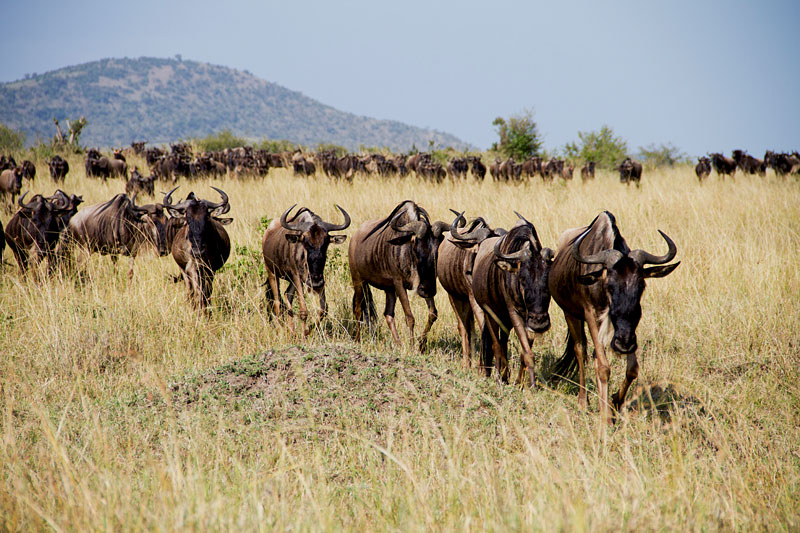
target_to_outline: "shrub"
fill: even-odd
[[[229,148],[244,147],[247,143],[246,139],[233,135],[230,129],[225,129],[215,134],[211,134],[203,138],[195,139],[191,142],[195,145],[202,151],[220,151]]]
[[[579,141],[567,143],[564,148],[564,155],[571,159],[579,158],[585,161],[594,161],[599,168],[611,169],[627,156],[628,149],[626,141],[615,135],[612,129],[604,124],[599,131],[583,132],[578,132]]]
[[[507,157],[513,157],[518,160],[524,160],[531,156],[539,155],[543,143],[534,118],[533,110],[528,109],[507,119],[498,116],[492,123],[497,129],[500,142],[493,145],[492,149],[500,152]]]
[[[644,162],[650,166],[668,166],[672,167],[676,164],[684,163],[688,161],[688,156],[679,149],[670,143],[662,144],[656,148],[655,144],[651,144],[646,147],[639,147],[639,156]]]
[[[24,132],[15,130],[9,127],[4,124],[0,123],[0,152],[6,153],[11,152],[18,152],[24,149],[26,137]]]

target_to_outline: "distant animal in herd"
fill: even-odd
[[[286,210],[278,220],[271,221],[264,234],[262,242],[262,251],[267,273],[266,293],[267,301],[277,317],[285,310],[291,318],[294,295],[298,295],[299,305],[299,316],[304,325],[304,335],[308,336],[311,330],[307,323],[308,313],[304,293],[307,286],[318,295],[320,311],[318,322],[327,312],[324,272],[329,244],[342,244],[346,240],[346,235],[332,235],[333,232],[343,231],[348,228],[351,222],[349,214],[337,205],[343,216],[344,220],[340,225],[327,222],[307,208],[301,208],[291,218],[287,217],[295,205]],[[280,279],[286,280],[289,284],[285,294],[289,304],[284,302],[280,290]]]
[[[698,179],[701,184],[710,174],[712,169],[711,164],[711,159],[707,157],[700,157],[696,166],[695,167],[695,172]]]
[[[613,214],[605,210],[587,226],[565,231],[559,238],[556,255],[549,273],[549,290],[552,297],[563,311],[568,327],[567,345],[564,354],[555,366],[555,373],[562,376],[570,376],[574,367],[578,366],[579,390],[578,405],[585,410],[588,404],[584,373],[588,352],[584,324],[588,326],[595,352],[594,362],[601,420],[611,423],[612,416],[608,400],[608,383],[610,371],[607,354],[611,353],[627,359],[625,380],[611,400],[615,409],[619,410],[623,404],[629,387],[638,375],[638,345],[636,330],[642,314],[641,301],[647,278],[663,277],[671,273],[680,263],[667,264],[676,256],[677,247],[665,233],[659,231],[669,247],[666,254],[657,256],[643,250],[630,250],[618,228]]]
[[[643,167],[641,163],[627,156],[617,168],[620,175],[620,182],[627,184],[634,183],[637,187],[640,185]]]
[[[363,318],[368,325],[376,318],[374,303],[370,287],[382,290],[386,296],[384,316],[395,343],[400,342],[394,320],[396,300],[399,299],[405,315],[412,345],[416,344],[422,349],[425,345],[428,332],[438,316],[434,300],[436,292],[436,265],[439,246],[450,224],[440,221],[432,222],[426,210],[410,200],[399,203],[385,219],[364,222],[351,237],[348,250],[350,274],[354,291],[353,302],[353,313],[356,321],[355,340],[360,339],[360,325]],[[420,337],[414,337],[415,321],[406,290],[412,290],[426,301],[428,312],[427,320]]]
[[[595,178],[595,171],[596,165],[594,161],[588,161],[581,169],[581,177],[582,181],[586,181]]]
[[[52,157],[48,163],[49,172],[52,180],[57,183],[59,182],[63,183],[69,171],[69,165],[67,161],[58,155]]]
[[[186,199],[176,204],[172,203],[171,196],[177,188],[173,189],[163,197],[163,205],[172,217],[182,225],[175,235],[171,245],[172,256],[181,270],[190,302],[199,312],[210,313],[208,306],[213,290],[213,282],[216,272],[222,268],[230,255],[230,239],[223,226],[231,223],[234,219],[221,217],[230,210],[229,198],[224,191],[212,186],[221,196],[221,202],[214,202],[197,198],[191,191]]]
[[[726,175],[732,178],[734,177],[737,165],[735,161],[731,158],[726,157],[718,152],[709,154],[715,171],[723,180]]]

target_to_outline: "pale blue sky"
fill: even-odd
[[[4,30],[0,34],[0,82],[106,57],[175,56],[242,69],[345,111],[447,131],[485,149],[497,138],[491,120],[533,107],[548,149],[575,139],[578,131],[594,130],[607,123],[634,149],[652,143],[671,142],[691,155],[743,148],[760,157],[766,149],[800,149],[800,1],[752,2],[655,1],[447,2],[407,0],[402,2],[351,1],[223,2],[214,1],[60,2],[27,0],[4,3]]]

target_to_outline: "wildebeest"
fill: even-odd
[[[551,249],[542,247],[534,226],[517,213],[520,221],[502,237],[488,238],[481,243],[474,264],[472,289],[477,302],[484,311],[485,322],[482,331],[482,365],[488,377],[494,359],[499,381],[507,382],[509,373],[507,351],[510,332],[514,329],[522,348],[521,361],[517,382],[521,384],[526,370],[529,386],[536,387],[535,362],[531,347],[535,335],[546,331],[550,328],[548,277],[554,255]]]
[[[589,226],[568,230],[561,235],[549,280],[550,293],[564,313],[568,328],[567,344],[564,354],[555,367],[555,375],[571,376],[577,363],[579,375],[579,387],[578,406],[584,410],[588,407],[584,373],[587,351],[584,321],[588,326],[595,351],[595,364],[601,421],[611,422],[611,413],[609,408],[608,381],[611,374],[606,350],[627,358],[626,377],[619,390],[612,398],[615,409],[619,410],[623,404],[629,387],[638,375],[636,328],[642,313],[640,301],[644,290],[646,278],[663,277],[672,272],[680,263],[666,264],[674,258],[677,252],[676,244],[664,233],[659,231],[669,247],[664,256],[655,256],[643,250],[630,250],[617,227],[615,218],[609,211],[604,211],[594,219]],[[657,266],[645,268],[648,264]]]
[[[562,166],[560,174],[561,178],[565,180],[571,180],[573,177],[574,168],[574,164],[570,162],[566,165]]]
[[[700,183],[710,175],[711,171],[711,160],[707,157],[700,157],[696,166],[695,171],[698,179]]]
[[[89,149],[85,157],[85,172],[87,177],[99,177],[106,179],[111,176],[112,168],[110,159],[104,156],[97,149]]]
[[[476,319],[478,330],[482,330],[484,322],[483,312],[474,297],[472,290],[472,273],[477,250],[481,242],[487,238],[504,234],[502,229],[491,229],[483,218],[479,217],[470,222],[462,231],[458,231],[458,227],[464,224],[463,214],[452,210],[457,216],[450,228],[449,239],[445,237],[439,247],[436,266],[437,278],[446,292],[455,313],[462,345],[462,363],[465,368],[469,368],[471,364],[472,345],[471,340]]]
[[[540,171],[543,179],[552,179],[556,176],[561,176],[564,165],[564,161],[553,157],[546,163],[542,163]]]
[[[763,177],[766,175],[766,166],[765,162],[754,157],[742,150],[738,149],[732,152],[733,158],[737,166],[743,173],[750,174],[757,174]]]
[[[22,164],[22,170],[23,178],[33,181],[35,178],[36,172],[36,168],[33,162],[28,160],[24,160]]]
[[[21,167],[16,167],[12,168],[6,169],[0,173],[0,198],[6,200],[10,195],[10,202],[6,202],[6,209],[9,210],[13,209],[16,197],[18,196],[21,190],[23,173]]]
[[[292,163],[295,176],[296,175],[313,176],[316,172],[316,167],[313,161],[307,159],[298,151],[292,158]]]
[[[5,233],[4,233],[2,221],[0,221],[0,265],[3,261],[3,255],[6,244]]]
[[[20,208],[11,219],[6,228],[9,247],[12,251],[20,269],[24,273],[28,270],[29,258],[32,258],[34,266],[39,264],[42,260],[47,259],[48,263],[48,269],[51,273],[57,266],[56,249],[61,233],[77,211],[77,207],[82,201],[81,197],[75,195],[69,196],[59,189],[53,196],[47,197],[37,194],[28,202],[23,201],[27,192],[19,200]]]
[[[417,175],[425,179],[430,179],[440,184],[446,176],[446,171],[440,163],[433,161],[428,162],[418,162],[416,170]]]
[[[48,163],[48,166],[51,177],[54,182],[64,182],[66,176],[69,171],[69,165],[67,161],[56,154]]]
[[[508,159],[500,163],[498,171],[499,177],[508,181],[515,180],[519,180],[521,176],[522,166],[515,161],[513,157],[509,157]]]
[[[788,174],[800,172],[800,158],[797,154],[777,153],[767,150],[764,159],[766,165],[770,167],[775,171],[776,175],[782,177]]]
[[[17,166],[15,159],[11,156],[2,155],[0,158],[0,171],[16,168]]]
[[[129,279],[133,276],[133,261],[143,245],[151,243],[162,257],[167,253],[164,236],[166,219],[163,215],[163,210],[159,204],[147,206],[137,206],[134,198],[121,192],[108,201],[86,207],[73,216],[64,233],[59,254],[70,263],[74,260],[72,250],[76,244],[90,252],[110,256],[115,263],[119,255],[130,256]]]
[[[354,290],[353,311],[356,322],[355,339],[360,339],[360,323],[365,310],[368,324],[375,316],[374,304],[369,286],[385,291],[386,297],[384,316],[396,343],[400,342],[395,325],[394,316],[396,300],[400,299],[413,344],[415,322],[406,290],[413,290],[426,301],[428,309],[428,319],[419,340],[419,347],[424,347],[427,334],[437,317],[434,299],[436,292],[436,264],[439,244],[450,225],[442,221],[431,222],[428,213],[414,202],[407,200],[397,205],[388,217],[363,223],[352,236],[348,247],[349,267]]]
[[[542,161],[540,157],[531,156],[522,163],[521,168],[521,172],[525,177],[530,178],[534,177],[537,174],[541,173],[541,169]]]
[[[292,318],[292,305],[296,293],[299,301],[299,316],[304,325],[304,335],[308,335],[312,328],[306,323],[308,314],[304,293],[306,285],[318,295],[320,310],[319,320],[327,311],[324,272],[329,244],[341,244],[346,240],[346,235],[331,235],[331,233],[345,230],[351,223],[350,217],[346,211],[337,205],[344,218],[343,223],[338,225],[323,221],[320,217],[304,206],[289,220],[288,215],[295,206],[291,207],[283,213],[279,220],[273,220],[266,230],[262,242],[262,251],[267,273],[267,301],[271,301],[275,315],[279,316],[283,307]],[[286,292],[288,305],[284,304],[280,291],[280,279],[288,280],[289,286]]]
[[[135,155],[141,155],[145,153],[145,149],[146,141],[140,141],[138,142],[131,142],[131,147]]]
[[[153,175],[146,177],[142,176],[138,169],[134,165],[129,179],[126,184],[126,193],[130,196],[141,192],[149,196],[154,196],[154,186],[155,176]]]
[[[462,158],[453,158],[448,162],[447,169],[447,174],[452,178],[461,179],[466,178],[467,173],[469,169],[469,163],[467,158],[460,157]]]
[[[729,175],[732,179],[735,176],[736,164],[734,160],[719,153],[711,153],[710,155],[714,169],[720,177],[724,180],[725,175]]]
[[[581,177],[582,181],[586,181],[595,178],[595,169],[596,165],[594,161],[588,161],[581,169]]]
[[[620,174],[620,182],[626,184],[635,183],[638,188],[640,184],[642,173],[642,164],[638,161],[634,160],[630,157],[626,157],[617,168]]]
[[[215,203],[197,198],[192,191],[183,202],[173,205],[170,197],[177,187],[165,195],[163,204],[172,217],[186,222],[174,237],[171,249],[173,258],[181,270],[188,292],[188,296],[194,307],[199,311],[208,311],[207,307],[212,294],[214,274],[226,263],[230,253],[230,239],[223,226],[231,223],[233,218],[220,218],[230,210],[229,198],[222,190],[212,187],[222,198],[221,202]]]
[[[471,170],[473,177],[482,180],[484,179],[487,171],[486,165],[481,161],[480,157],[476,156],[472,156],[470,159],[471,165]]]

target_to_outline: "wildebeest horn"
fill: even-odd
[[[504,238],[500,238],[495,244],[493,250],[495,256],[499,259],[509,261],[524,261],[530,258],[532,254],[531,249],[531,244],[528,240],[525,244],[522,249],[516,252],[509,254],[502,253],[499,248]]]
[[[604,250],[590,256],[581,256],[579,249],[580,245],[584,238],[589,234],[591,227],[590,227],[581,234],[571,247],[572,256],[577,262],[585,264],[601,264],[608,268],[612,266],[623,257],[623,253],[614,249],[610,249]]]
[[[291,210],[298,204],[294,204],[289,208],[281,215],[280,219],[280,223],[282,227],[290,231],[297,232],[302,232],[303,228],[296,224],[292,224],[287,221],[288,214],[292,211]]]
[[[23,200],[28,193],[30,191],[26,191],[18,200],[18,205],[22,208],[29,209],[33,209],[33,206],[34,202],[31,202],[27,204],[25,204]]]
[[[475,243],[481,242],[488,237],[491,233],[486,222],[482,217],[478,217],[470,223],[468,229],[464,233],[460,234],[456,231],[456,227],[464,227],[466,222],[463,216],[463,212],[459,213],[451,209],[457,216],[450,228],[450,235],[453,240]]]
[[[53,204],[57,209],[63,209],[69,207],[70,202],[70,198],[65,192],[60,189],[58,189],[53,195],[48,198]]]
[[[437,238],[441,237],[445,231],[446,231],[452,227],[448,223],[441,221],[435,221],[431,226],[431,230],[434,237]]]
[[[664,264],[672,260],[675,256],[677,252],[677,248],[675,244],[665,233],[660,230],[658,230],[661,235],[668,244],[668,252],[662,256],[656,256],[643,250],[635,250],[629,253],[629,256],[641,265],[650,264],[657,265]]]
[[[342,207],[335,203],[336,206],[341,212],[344,218],[344,222],[340,225],[336,225],[323,221],[321,225],[325,230],[329,232],[336,231],[341,231],[349,227],[351,220],[349,215]]]
[[[398,225],[398,220],[402,213],[399,213],[392,221],[390,225],[391,229],[400,233],[414,233],[419,239],[423,238],[429,226],[425,221],[412,221],[401,226]]]
[[[178,187],[177,185],[176,187],[171,190],[167,193],[165,195],[162,201],[163,205],[173,207],[172,202],[171,196]]]
[[[219,203],[214,203],[205,201],[207,208],[215,211],[214,215],[222,215],[227,213],[230,209],[229,200],[228,196],[225,192],[218,188],[211,186],[211,188],[218,192],[223,200]]]

